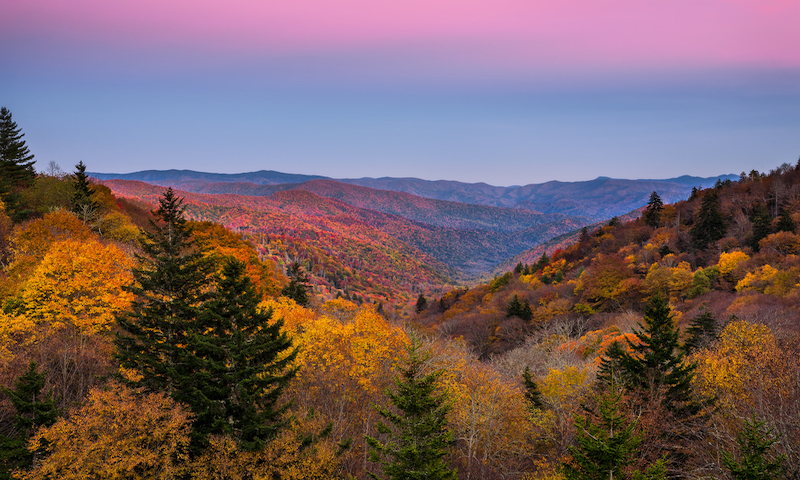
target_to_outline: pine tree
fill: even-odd
[[[29,467],[32,463],[34,454],[27,449],[28,439],[38,427],[53,425],[60,414],[51,392],[45,394],[41,393],[45,385],[45,374],[38,372],[37,363],[32,361],[25,372],[14,383],[14,389],[0,387],[2,391],[10,400],[16,412],[14,419],[17,435],[0,437],[0,479],[11,478],[10,472],[16,469]]]
[[[777,230],[783,232],[789,232],[793,233],[796,227],[795,223],[792,218],[791,214],[788,210],[784,209],[781,212],[777,226]]]
[[[86,173],[86,167],[81,160],[75,167],[73,187],[73,196],[71,206],[71,210],[85,223],[93,219],[99,205],[91,198],[94,192],[89,183]]]
[[[597,382],[602,388],[608,386],[614,383],[620,384],[623,370],[621,366],[621,359],[626,354],[625,350],[620,342],[615,340],[606,349],[605,354],[602,358],[597,370],[596,376]]]
[[[543,405],[541,393],[531,374],[529,367],[526,366],[522,374],[525,391],[524,397],[531,408],[542,409]]]
[[[244,263],[232,258],[226,261],[210,299],[203,305],[199,329],[190,333],[187,344],[194,367],[194,382],[184,399],[195,413],[194,432],[198,443],[203,444],[209,434],[231,434],[238,439],[245,450],[259,450],[286,424],[284,413],[289,404],[280,404],[281,393],[298,371],[291,366],[297,354],[285,332],[281,332],[283,320],[271,321],[272,311],[259,311],[258,305],[261,296],[246,273]]]
[[[197,330],[199,310],[205,299],[211,264],[196,248],[191,238],[191,230],[184,217],[183,201],[169,188],[159,200],[159,209],[153,212],[158,222],[151,222],[152,232],[143,231],[142,254],[137,256],[141,266],[133,270],[134,284],[129,290],[136,296],[131,311],[118,317],[117,322],[120,328],[115,340],[118,360],[123,368],[134,371],[143,378],[136,383],[153,391],[165,391],[178,401],[185,402],[185,385],[193,383],[191,362],[186,348],[188,333]]]
[[[703,196],[701,206],[697,214],[691,229],[691,234],[696,247],[700,249],[705,249],[708,245],[721,239],[724,235],[726,231],[725,223],[720,208],[718,195],[716,189],[708,192]]]
[[[693,351],[707,346],[717,338],[717,321],[712,312],[704,305],[701,309],[701,314],[693,319],[686,331],[688,336],[683,348],[685,354],[688,355]]]
[[[522,304],[519,299],[518,295],[515,294],[512,298],[507,307],[506,318],[514,317],[520,317],[522,310]]]
[[[636,460],[637,449],[642,442],[642,436],[636,433],[636,421],[630,421],[626,418],[622,392],[612,384],[596,396],[594,407],[584,407],[586,416],[575,416],[576,433],[574,446],[569,448],[571,460],[562,464],[562,473],[567,480],[589,480],[664,479],[665,472],[663,460],[659,460],[649,467],[646,474],[636,471],[631,472],[630,468]]]
[[[394,427],[391,428],[383,422],[378,423],[377,430],[389,437],[385,443],[366,435],[366,441],[370,448],[370,462],[381,462],[387,480],[418,480],[457,479],[456,471],[445,462],[449,444],[453,441],[453,432],[448,428],[446,417],[452,406],[445,393],[437,393],[439,379],[444,372],[440,370],[423,375],[423,366],[429,355],[423,353],[420,339],[412,338],[404,364],[395,380],[396,390],[386,393],[394,408],[376,407],[379,414]],[[372,479],[378,477],[370,472]]]
[[[661,214],[663,210],[663,203],[656,191],[652,191],[648,204],[643,213],[642,218],[645,224],[653,228],[657,228],[660,226]]]
[[[308,289],[308,279],[303,272],[299,263],[293,262],[288,269],[287,274],[291,282],[283,288],[280,295],[293,299],[298,305],[307,306],[309,302]]]
[[[628,388],[636,389],[646,396],[654,394],[663,388],[665,393],[661,404],[669,411],[682,417],[694,415],[699,411],[700,406],[691,400],[691,382],[696,364],[685,362],[684,355],[679,343],[679,330],[675,324],[667,299],[657,293],[646,307],[644,316],[645,326],[639,324],[639,329],[633,329],[638,342],[628,341],[628,345],[634,354],[623,352],[618,360]]]
[[[745,420],[745,429],[737,434],[737,443],[739,444],[741,461],[736,461],[730,452],[723,452],[723,465],[730,470],[734,480],[770,480],[780,478],[783,472],[783,463],[786,455],[781,455],[771,460],[766,458],[769,451],[776,442],[772,435],[773,429],[764,430],[765,422],[760,421],[755,417],[751,420]]]
[[[6,212],[13,220],[18,221],[24,219],[32,211],[20,204],[19,190],[32,186],[36,176],[33,166],[34,162],[26,143],[22,138],[25,135],[13,120],[11,112],[3,106],[0,110],[0,199],[5,205]]]
[[[752,229],[752,233],[749,244],[754,251],[759,251],[759,241],[772,233],[771,220],[767,207],[763,205],[757,205],[754,209],[753,225]]]
[[[415,307],[415,312],[418,314],[422,312],[427,308],[427,304],[428,302],[426,298],[425,298],[423,294],[419,294]]]

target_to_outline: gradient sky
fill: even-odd
[[[685,174],[703,176],[771,169],[800,158],[800,0],[398,0],[391,2],[380,0],[135,0],[0,0],[0,105],[10,108],[42,170],[53,160],[69,171],[81,159],[90,171],[119,172],[171,168],[233,173],[265,169],[337,177],[409,176],[506,185],[592,179],[601,175],[622,178],[666,178]]]

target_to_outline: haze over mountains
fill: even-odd
[[[693,187],[704,188],[730,176],[709,178],[685,177],[667,180],[620,180],[601,178],[588,182],[557,182],[519,187],[496,187],[488,185],[414,179],[336,179],[265,171],[242,174],[220,174],[173,170],[115,174],[91,173],[117,194],[154,205],[166,185],[175,188],[186,200],[187,212],[193,220],[214,221],[249,235],[265,255],[283,263],[300,260],[316,282],[333,292],[362,291],[375,298],[412,297],[416,291],[434,289],[450,283],[461,283],[490,273],[497,265],[530,251],[548,240],[642,207],[655,189],[665,202],[688,197]]]

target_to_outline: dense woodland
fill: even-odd
[[[768,173],[753,172],[692,194],[688,200],[665,206],[655,191],[640,217],[581,231],[576,242],[548,252],[481,285],[398,301],[398,309],[385,297],[337,295],[286,254],[279,257],[218,224],[186,215],[195,206],[168,188],[152,204],[121,196],[87,178],[82,162],[68,175],[52,163],[38,174],[19,128],[5,109],[0,113],[0,263],[0,387],[0,478],[188,478],[207,479],[346,478],[577,479],[711,479],[800,478],[800,234],[800,168],[786,164]]]

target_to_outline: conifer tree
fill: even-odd
[[[291,341],[282,329],[283,320],[271,321],[272,311],[260,311],[258,306],[261,296],[246,273],[244,263],[232,258],[226,261],[210,299],[204,304],[200,319],[200,328],[190,333],[187,340],[194,367],[195,382],[185,400],[195,414],[194,430],[195,438],[202,444],[210,434],[231,434],[240,441],[244,450],[259,450],[286,424],[284,413],[289,404],[280,404],[280,396],[297,371],[291,365],[298,351],[291,349]]]
[[[625,350],[619,341],[614,340],[606,349],[605,355],[602,358],[597,370],[596,376],[597,382],[602,387],[609,386],[613,383],[621,384],[622,379],[621,376],[623,371],[621,365],[621,359],[625,354]]]
[[[25,218],[31,211],[20,203],[19,190],[29,187],[33,184],[36,174],[33,166],[34,162],[26,143],[22,138],[25,135],[12,119],[12,113],[5,107],[1,107],[0,112],[0,199],[5,205],[6,212],[13,220],[17,221]]]
[[[781,212],[777,226],[777,231],[787,232],[791,232],[793,233],[796,227],[795,223],[792,218],[789,210],[785,209],[781,211]]]
[[[184,213],[183,198],[177,197],[170,187],[159,200],[159,208],[153,212],[158,222],[152,222],[152,232],[143,231],[142,254],[137,256],[141,266],[133,270],[134,283],[130,290],[136,296],[130,311],[118,317],[119,332],[116,338],[117,357],[122,367],[134,371],[143,377],[137,384],[153,391],[165,391],[178,401],[187,402],[185,385],[192,383],[192,367],[186,348],[188,333],[197,330],[199,309],[206,298],[206,289],[211,265],[195,247]]]
[[[423,353],[420,339],[412,338],[399,376],[394,378],[396,390],[386,393],[394,408],[376,407],[378,412],[393,428],[382,422],[378,423],[377,430],[389,437],[385,443],[373,437],[365,436],[370,449],[370,462],[381,462],[387,480],[422,480],[457,479],[456,471],[448,465],[444,459],[448,452],[448,446],[453,440],[453,432],[448,428],[446,417],[452,406],[445,393],[437,393],[438,383],[443,371],[439,370],[423,375],[423,366],[429,355]],[[371,472],[371,478],[380,478]]]
[[[71,206],[72,211],[85,223],[93,218],[98,207],[97,203],[91,198],[94,192],[89,183],[86,173],[86,167],[81,160],[75,167],[73,187],[73,196]]]
[[[525,391],[524,397],[531,408],[539,409],[543,409],[543,404],[540,390],[534,380],[528,366],[526,366],[522,374]]]
[[[54,424],[60,413],[51,392],[43,394],[45,383],[45,374],[38,371],[37,362],[31,362],[25,372],[14,383],[14,389],[0,387],[2,391],[10,400],[16,412],[14,419],[17,435],[0,437],[0,479],[11,478],[10,473],[16,469],[29,467],[32,463],[34,456],[27,448],[28,439],[36,429],[42,426],[50,426]]]
[[[706,248],[709,244],[720,240],[724,235],[726,231],[725,223],[720,208],[718,195],[716,190],[710,190],[702,198],[701,206],[694,220],[691,230],[692,237],[697,248],[702,249]]]
[[[693,351],[703,347],[707,346],[717,338],[717,321],[712,312],[704,305],[701,309],[701,314],[692,320],[686,331],[688,336],[683,348],[685,354],[688,355]]]
[[[781,455],[770,460],[767,457],[769,451],[776,442],[772,435],[773,429],[764,430],[765,422],[754,419],[745,421],[744,431],[737,433],[737,440],[740,450],[740,461],[736,461],[730,452],[723,452],[723,465],[730,470],[734,480],[769,480],[781,478],[783,471],[783,463],[786,455]]]
[[[759,204],[754,209],[752,233],[750,240],[750,245],[755,252],[759,251],[759,241],[772,233],[771,220],[767,207],[763,205]]]
[[[648,204],[643,213],[642,218],[645,224],[653,228],[657,228],[660,226],[661,214],[663,210],[663,203],[656,191],[652,191]]]
[[[287,274],[291,282],[283,288],[280,295],[293,299],[298,305],[307,306],[309,302],[308,289],[308,279],[303,272],[299,263],[293,262],[288,269]]]
[[[418,314],[422,312],[427,308],[427,304],[428,302],[424,295],[420,293],[417,300],[415,307],[415,312]]]

